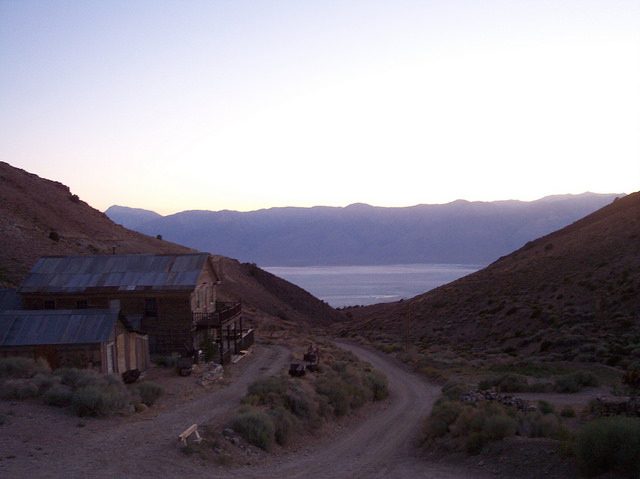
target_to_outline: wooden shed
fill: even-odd
[[[5,311],[0,313],[0,357],[13,356],[21,356],[35,358],[44,357],[52,368],[65,367],[94,368],[105,374],[112,373],[120,374],[131,369],[146,370],[149,364],[148,336],[135,332],[117,310],[85,309],[81,310],[25,310]]]

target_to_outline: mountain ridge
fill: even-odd
[[[405,207],[379,207],[358,203],[344,207],[278,207],[247,212],[229,211],[190,210],[157,217],[149,209],[135,218],[138,210],[120,206],[108,208],[105,213],[116,222],[153,236],[160,234],[164,238],[202,250],[216,251],[254,263],[270,266],[355,265],[432,263],[486,264],[536,238],[565,226],[607,204],[620,195],[585,193],[577,195],[553,195],[534,201],[504,200],[493,202],[458,200],[444,204],[424,204]],[[141,221],[142,215],[149,220]]]

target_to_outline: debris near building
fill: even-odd
[[[310,343],[306,353],[304,353],[302,362],[291,362],[289,370],[289,375],[295,377],[300,377],[305,375],[307,371],[314,372],[319,370],[320,354],[319,349]]]
[[[204,387],[207,387],[219,381],[224,377],[224,369],[221,364],[213,363],[206,363],[198,381],[198,384]]]

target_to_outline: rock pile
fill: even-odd
[[[521,411],[534,411],[538,408],[528,401],[514,396],[501,394],[492,389],[482,391],[478,390],[471,391],[461,395],[460,398],[461,402],[476,403],[482,401],[495,401],[506,406],[512,407]]]
[[[224,370],[222,365],[215,363],[211,362],[206,364],[202,373],[197,383],[205,387],[211,384],[220,379],[222,379]]]
[[[592,412],[598,416],[613,416],[617,415],[636,416],[640,417],[640,398],[636,397],[606,397],[598,397],[591,405]]]

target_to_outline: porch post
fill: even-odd
[[[237,340],[238,339],[237,332],[237,323],[234,319],[234,350],[235,354],[237,354],[239,353]]]

